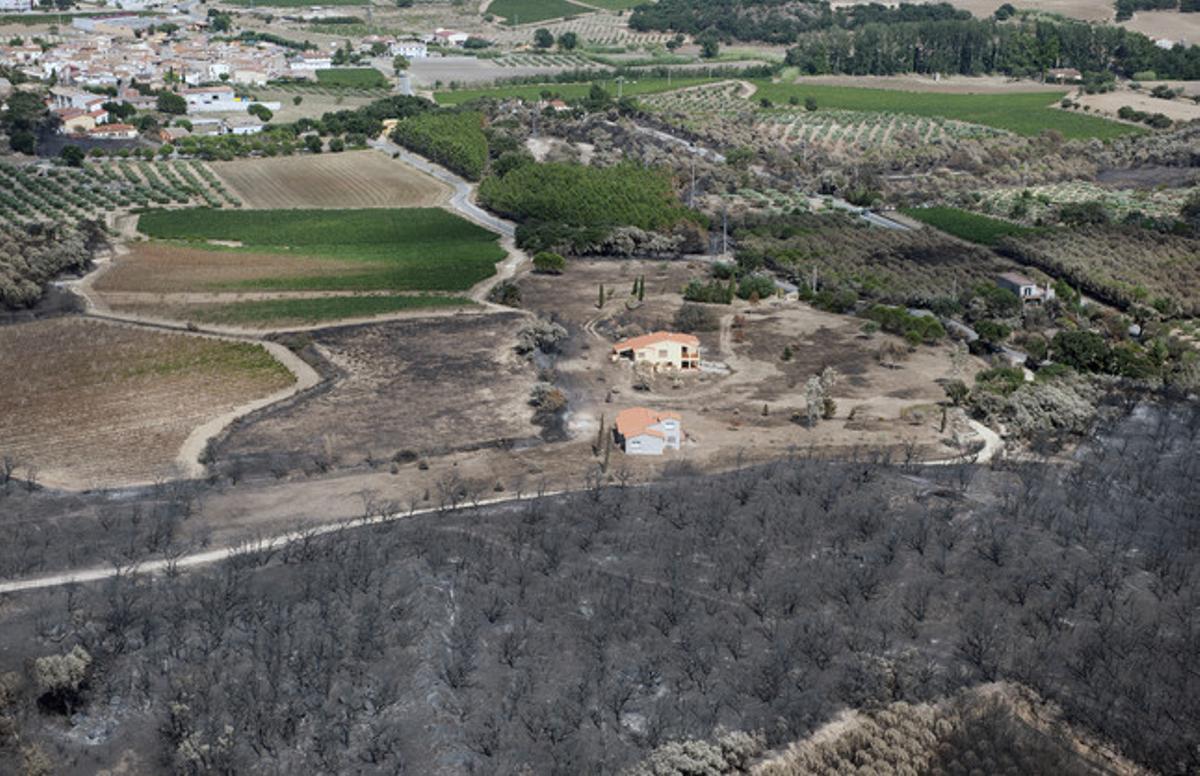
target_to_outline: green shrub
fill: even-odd
[[[543,251],[536,254],[533,259],[533,264],[536,271],[545,274],[560,274],[566,269],[566,261],[562,255],[548,251]]]
[[[746,299],[756,298],[761,299],[774,295],[776,287],[774,281],[770,276],[758,274],[743,276],[738,284],[737,294],[739,298]]]
[[[834,289],[824,288],[812,296],[811,302],[814,307],[830,312],[841,314],[852,312],[858,304],[858,295],[850,288],[843,287]]]
[[[691,333],[701,331],[713,331],[718,329],[720,325],[719,317],[714,310],[699,304],[685,303],[676,314],[674,321],[674,328],[678,331]]]
[[[1025,383],[1023,369],[1012,367],[998,367],[979,372],[975,377],[977,387],[983,390],[1006,396],[1012,394]]]
[[[913,315],[903,308],[883,305],[875,305],[865,312],[865,316],[879,324],[884,331],[903,336],[912,343],[934,343],[946,336],[946,332],[936,317]]]
[[[1079,330],[1081,331],[1062,331],[1054,336],[1051,347],[1053,357],[1056,361],[1083,371],[1102,372],[1107,370],[1111,355],[1110,349],[1102,335],[1095,332]]]
[[[685,300],[692,302],[723,304],[731,304],[734,294],[734,285],[730,283],[724,283],[717,281],[705,282],[699,279],[692,279],[685,288],[683,294]]]

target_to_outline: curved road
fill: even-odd
[[[498,218],[477,205],[473,200],[474,185],[452,172],[421,157],[386,139],[375,139],[367,142],[371,147],[394,156],[415,168],[451,186],[454,190],[450,203],[453,208],[465,217],[485,227],[508,237],[515,237],[515,225],[508,221]]]

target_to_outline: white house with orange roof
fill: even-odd
[[[671,369],[683,371],[691,371],[700,369],[700,341],[695,335],[662,331],[622,340],[612,346],[612,360],[628,359],[636,364],[644,363],[650,365],[656,370]]]
[[[614,429],[617,441],[628,455],[661,455],[667,449],[680,450],[682,432],[680,415],[670,412],[660,412],[643,407],[636,407],[623,410],[617,415]]]

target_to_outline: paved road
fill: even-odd
[[[843,199],[831,196],[831,203],[834,208],[847,211],[859,216],[871,224],[886,229],[904,231],[910,231],[911,227],[859,206],[854,205]]]
[[[386,139],[375,139],[368,141],[370,146],[391,155],[449,185],[455,190],[451,198],[451,206],[465,217],[485,227],[508,237],[515,237],[515,225],[490,213],[479,206],[473,201],[474,185],[452,172],[421,157]]]
[[[379,525],[438,512],[439,508],[427,508],[315,526],[232,546],[187,554],[172,558],[148,561],[128,567],[100,566],[23,579],[0,582],[0,595],[110,579],[129,574],[157,574],[207,566],[247,554],[276,551],[291,544],[348,529]],[[514,496],[477,501],[470,506],[489,506],[531,498]],[[542,493],[542,496],[556,496],[568,491]]]

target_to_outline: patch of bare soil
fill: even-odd
[[[210,167],[243,202],[246,207],[268,209],[299,208],[368,208],[437,206],[447,201],[451,193],[448,186],[398,160],[393,160],[374,151],[367,150],[332,154],[294,156],[212,163]]]
[[[271,395],[294,382],[293,375],[259,346],[182,334],[172,334],[78,318],[66,318],[6,327],[0,340],[0,408],[0,452],[36,469],[40,480],[53,484],[83,487],[144,482],[177,474],[175,458],[193,429],[248,402]]]
[[[1171,100],[1150,97],[1149,90],[1155,84],[1149,84],[1138,90],[1125,88],[1112,92],[1100,94],[1082,94],[1072,97],[1075,101],[1091,108],[1092,112],[1115,118],[1118,111],[1122,106],[1128,106],[1136,110],[1148,113],[1161,113],[1175,121],[1185,122],[1200,118],[1200,105],[1185,97]]]
[[[1200,170],[1155,165],[1122,169],[1111,168],[1099,171],[1096,176],[1097,183],[1116,188],[1130,188],[1147,189],[1161,186],[1170,187],[1186,187],[1200,184]]]
[[[318,471],[378,461],[442,454],[446,452],[533,441],[540,429],[532,423],[528,401],[537,370],[514,352],[515,334],[524,318],[514,313],[483,316],[453,316],[328,329],[310,334],[313,344],[332,366],[333,372],[325,387],[236,423],[215,449],[217,467],[234,465],[252,473]]]
[[[1192,45],[1200,41],[1200,13],[1183,13],[1173,10],[1163,10],[1161,11],[1139,11],[1130,19],[1120,24],[1126,28],[1146,35],[1150,37],[1173,41],[1177,44]]]

